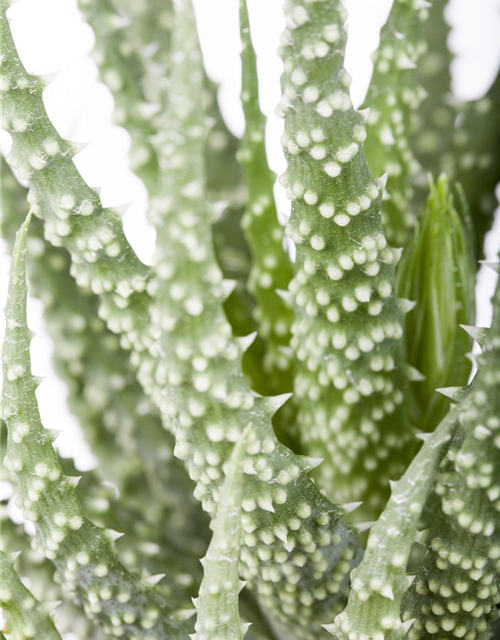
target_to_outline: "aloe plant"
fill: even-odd
[[[149,190],[148,215],[158,234],[154,264],[148,268],[137,258],[124,233],[119,212],[105,207],[73,163],[77,148],[58,134],[43,105],[44,80],[26,73],[9,26],[8,2],[1,0],[2,127],[12,136],[12,151],[2,164],[3,232],[12,255],[3,357],[4,373],[2,447],[7,447],[2,478],[36,535],[11,519],[12,509],[2,507],[2,638],[60,638],[69,630],[81,638],[236,640],[299,640],[332,636],[342,640],[493,639],[500,595],[500,423],[500,292],[494,293],[492,329],[475,328],[474,282],[485,233],[491,224],[497,173],[497,81],[481,101],[451,105],[445,1],[395,0],[374,56],[374,75],[362,111],[353,109],[345,66],[346,14],[339,0],[286,0],[280,52],[284,67],[280,105],[287,170],[279,179],[293,205],[286,228],[279,223],[264,141],[266,121],[259,108],[258,73],[246,0],[240,0],[242,96],[246,132],[240,142],[229,132],[217,104],[217,86],[206,77],[191,0],[152,3],[81,0],[80,9],[97,36],[94,59],[116,102],[115,121],[131,133],[131,166]],[[58,425],[41,424],[30,361],[26,269],[31,293],[43,302],[46,329],[54,341],[56,370],[68,387],[69,405],[99,463],[79,481],[73,461],[59,457],[53,445]],[[64,600],[54,619],[44,599]],[[480,367],[469,385],[471,359]],[[473,339],[483,352],[470,355]]]

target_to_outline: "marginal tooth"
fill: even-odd
[[[239,580],[239,588],[240,592],[246,587],[247,583],[247,581],[241,580]]]
[[[377,184],[381,189],[385,189],[387,183],[388,177],[388,173],[386,172],[379,178],[375,179],[375,181]]]
[[[74,157],[82,152],[92,145],[93,143],[89,141],[85,142],[72,141],[71,146],[73,150],[73,157]],[[98,189],[102,189],[102,186],[101,188]]]
[[[224,296],[224,299],[228,299],[235,289],[237,285],[237,281],[235,280],[228,279],[224,279],[221,284],[222,284],[223,298]]]
[[[449,398],[455,402],[459,400],[463,392],[464,387],[458,386],[452,386],[448,387],[440,388],[435,389],[435,391]]]
[[[472,326],[470,325],[460,324],[460,327],[471,337],[481,345],[487,332],[487,328]]]
[[[411,587],[416,577],[416,575],[408,575],[405,577],[407,588],[407,589]]]
[[[395,257],[395,261],[396,265],[400,261],[403,251],[403,249],[401,248],[392,248]]]
[[[317,458],[306,456],[300,456],[300,459],[302,464],[305,471],[310,471],[318,467],[324,460],[324,458]]]
[[[14,551],[16,552],[11,552],[7,554],[8,560],[13,566],[21,554],[23,552],[19,551]]]
[[[47,88],[61,73],[63,69],[60,69],[55,71],[48,74],[41,75],[38,76],[42,81]]]
[[[40,605],[40,609],[42,613],[46,616],[50,616],[54,611],[62,602],[61,600],[55,600],[53,601],[46,601],[41,603]]]
[[[257,331],[255,331],[245,336],[237,338],[236,339],[236,340],[240,347],[243,352],[246,352],[253,343],[255,340],[257,336]]]
[[[152,588],[153,587],[157,584],[164,578],[166,574],[165,573],[161,573],[159,574],[155,574],[147,577],[143,579],[143,583]]]
[[[115,541],[120,538],[125,534],[112,529],[106,529],[106,533],[108,537],[111,541]]]
[[[400,628],[402,631],[401,637],[405,637],[407,633],[415,621],[416,618],[413,618],[402,623]]]
[[[288,290],[276,289],[276,293],[287,303],[287,305],[291,306],[293,302],[293,294],[289,291]]]
[[[360,533],[367,531],[372,527],[375,522],[376,521],[369,521],[371,522],[367,522],[356,524],[355,523],[354,528]]]
[[[500,262],[495,262],[484,260],[480,260],[482,261],[479,261],[481,265],[489,268],[495,272],[496,274],[500,273]]]
[[[426,378],[426,376],[422,374],[419,370],[414,367],[410,365],[406,365],[405,369],[407,376],[407,377],[410,381],[417,382],[424,381]]]
[[[52,443],[54,443],[62,432],[61,430],[48,429],[44,430],[49,434],[49,436],[51,439]]]
[[[465,355],[466,358],[476,367],[480,366],[479,365],[477,358],[477,354],[476,354],[472,352],[467,352]]]
[[[363,501],[358,501],[360,502],[354,502],[348,503],[341,505],[341,507],[345,512],[346,513],[350,513],[354,511],[360,507],[363,503]]]
[[[431,437],[432,433],[422,432],[417,432],[415,435],[416,438],[424,442],[429,438]]]
[[[76,488],[78,485],[82,477],[83,476],[65,476],[65,480],[74,488]]]
[[[367,122],[369,118],[371,110],[371,108],[364,108],[366,109],[359,110],[360,115],[362,116],[365,122]]]
[[[118,214],[120,218],[124,216],[130,208],[132,206],[133,202],[132,201],[123,204],[119,206],[112,207],[112,210]]]
[[[276,413],[292,396],[292,393],[284,393],[279,395],[266,397],[266,399]]]
[[[334,638],[338,639],[342,638],[344,634],[343,633],[335,623],[330,623],[332,624],[328,624],[322,625],[323,628],[333,636],[334,636]]]

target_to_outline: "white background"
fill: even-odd
[[[50,117],[62,135],[72,140],[93,143],[77,157],[77,166],[90,186],[101,186],[104,204],[114,206],[134,201],[124,220],[127,236],[142,260],[151,263],[156,233],[146,224],[147,195],[141,181],[128,171],[129,135],[122,129],[112,125],[113,100],[108,89],[97,81],[97,70],[89,55],[94,39],[91,29],[81,21],[75,0],[19,0],[10,10],[13,34],[28,72],[43,75],[62,69],[61,73],[46,91],[44,97]],[[500,58],[500,0],[451,0],[448,17],[453,29],[450,43],[457,56],[453,68],[454,92],[459,99],[473,99],[483,95],[496,74]],[[239,98],[240,78],[238,11],[239,0],[195,0],[200,36],[209,76],[221,83],[220,100],[222,110],[232,131],[241,137],[245,125]],[[261,89],[261,108],[268,117],[267,138],[270,165],[279,174],[285,167],[279,141],[283,122],[273,114],[280,97],[279,78],[282,66],[276,52],[279,37],[284,27],[281,0],[251,0],[250,7],[253,40],[258,54]],[[94,461],[82,438],[76,422],[66,409],[66,389],[55,375],[51,364],[52,342],[44,332],[41,303],[31,299],[29,309],[30,327],[38,333],[32,344],[33,373],[46,378],[37,392],[44,426],[64,430],[57,443],[63,455],[74,454],[81,469],[92,467]],[[349,0],[346,4],[350,12],[347,66],[353,77],[352,93],[355,104],[359,105],[364,97],[371,73],[370,53],[377,47],[380,28],[391,6],[391,0]],[[478,291],[478,325],[489,325],[491,311],[488,301],[494,287],[495,275],[483,269],[480,273]],[[487,254],[493,259],[500,246],[500,215],[494,230],[487,239]],[[276,192],[280,213],[287,215],[288,204],[278,184]],[[3,283],[8,269],[8,259],[4,254],[2,262]],[[3,153],[8,152],[10,144],[8,136],[3,136]],[[6,287],[2,286],[3,301]]]

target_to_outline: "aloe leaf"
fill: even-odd
[[[65,246],[72,256],[72,274],[81,286],[90,287],[94,293],[103,295],[99,312],[114,332],[122,330],[127,334],[122,337],[122,346],[142,351],[155,340],[148,325],[148,307],[150,299],[145,290],[152,278],[152,273],[137,257],[125,238],[119,213],[103,208],[98,196],[84,181],[77,170],[73,160],[75,154],[72,145],[59,136],[47,116],[42,99],[43,85],[39,79],[26,73],[15,48],[6,15],[7,3],[3,0],[0,21],[2,40],[2,70],[5,90],[2,95],[3,126],[13,137],[13,149],[6,160],[30,182],[29,200],[33,213],[45,219],[44,236],[55,246]]]
[[[57,372],[67,384],[69,407],[82,427],[86,438],[100,463],[99,469],[104,479],[114,482],[121,492],[129,494],[129,490],[147,483],[159,500],[154,516],[168,520],[171,535],[182,532],[182,538],[191,538],[192,545],[204,548],[203,533],[207,524],[192,495],[192,485],[181,463],[172,456],[173,438],[163,430],[157,410],[138,384],[128,354],[120,347],[118,337],[111,333],[97,316],[98,301],[95,295],[78,287],[69,273],[71,262],[66,250],[50,246],[43,238],[43,222],[35,218],[31,223],[27,259],[32,293],[44,302],[44,318],[47,331],[57,346],[53,357]],[[26,212],[26,190],[16,180],[2,158],[2,229],[7,243],[11,246],[20,215]]]
[[[414,115],[413,145],[417,158],[426,171],[437,176],[442,170],[449,174],[452,163],[453,128],[456,115],[456,107],[452,94],[450,69],[453,57],[448,45],[450,30],[446,17],[448,0],[432,0],[425,32],[427,48],[418,67],[418,81],[426,93],[425,98]],[[419,197],[425,198],[424,191],[426,184],[425,175],[420,185]]]
[[[151,198],[149,214],[153,223],[159,179],[158,148],[161,143],[162,111],[168,103],[172,14],[171,4],[162,0],[155,5],[149,2],[147,6],[136,2],[122,2],[118,11],[113,0],[99,0],[95,2],[80,0],[80,8],[96,35],[96,46],[93,51],[100,73],[101,80],[108,85],[116,101],[114,121],[123,126],[132,136],[131,160],[132,168],[144,182]],[[236,289],[224,305],[231,323],[238,336],[251,332],[246,318],[254,304],[247,291],[248,265],[247,260],[248,248],[239,227],[244,199],[241,170],[235,158],[238,141],[229,131],[222,118],[217,102],[217,85],[206,78],[206,86],[203,96],[207,111],[213,119],[213,126],[206,144],[206,165],[209,196],[217,202],[226,201],[224,214],[215,224],[219,261],[227,277],[236,277],[238,281]],[[252,381],[258,375],[259,363],[254,364],[254,357],[250,363]],[[237,247],[234,238],[235,227],[242,246]],[[235,271],[235,259],[238,266]]]
[[[116,104],[113,115],[116,124],[124,127],[131,136],[132,146],[130,152],[131,168],[144,182],[148,190],[154,188],[158,180],[158,164],[157,155],[150,139],[156,131],[150,120],[159,107],[149,101],[141,85],[141,81],[145,73],[145,63],[140,53],[131,46],[128,31],[129,20],[127,16],[117,11],[113,0],[79,0],[79,7],[85,19],[92,27],[96,40],[92,55],[98,66],[100,79],[107,85],[113,95]]]
[[[253,314],[255,307],[255,299],[247,288],[252,259],[248,243],[242,228],[242,222],[247,200],[242,170],[236,159],[239,141],[228,129],[221,115],[217,100],[217,85],[207,78],[204,94],[204,109],[211,122],[205,145],[206,196],[218,212],[213,225],[213,234],[217,259],[225,278],[235,281],[235,288],[224,304],[224,308],[235,335],[240,336],[247,335],[257,329]],[[247,354],[246,363],[246,372],[254,385],[262,379],[260,354]]]
[[[435,389],[465,385],[471,370],[471,363],[466,357],[472,346],[471,338],[459,326],[473,324],[475,315],[475,264],[470,237],[455,207],[448,179],[442,175],[435,184],[431,181],[429,198],[410,243],[404,252],[398,268],[397,289],[400,296],[415,303],[415,308],[405,316],[406,354],[408,364],[420,374],[410,385],[411,415],[415,425],[422,431],[432,431],[448,411],[450,400]]]
[[[35,392],[37,383],[31,374],[31,366],[29,350],[30,340],[26,317],[27,291],[24,262],[29,221],[29,216],[18,233],[12,259],[8,299],[6,309],[6,329],[3,350],[3,361],[5,376],[3,395],[3,415],[8,431],[7,453],[3,463],[17,478],[20,502],[24,517],[35,524],[39,541],[47,557],[53,562],[61,576],[65,589],[85,604],[86,612],[107,630],[115,629],[125,637],[146,638],[152,629],[159,638],[181,638],[186,633],[181,624],[173,619],[173,611],[168,601],[158,593],[142,585],[119,561],[108,534],[94,525],[89,519],[76,496],[75,488],[77,479],[64,476],[52,443],[51,433],[42,427]]]
[[[294,455],[276,440],[270,420],[285,398],[263,398],[252,392],[242,374],[241,361],[247,341],[235,340],[222,308],[226,287],[215,259],[211,237],[212,215],[204,195],[203,145],[208,126],[194,98],[202,88],[201,58],[191,5],[185,1],[178,8],[173,49],[183,63],[172,70],[170,107],[165,114],[165,192],[169,198],[158,232],[156,266],[159,276],[156,308],[151,319],[164,330],[159,345],[160,353],[168,368],[161,365],[153,373],[139,371],[155,378],[163,390],[157,397],[171,429],[175,426],[176,454],[185,459],[192,477],[197,483],[195,494],[209,513],[216,513],[223,477],[221,467],[247,426],[251,424],[258,461],[251,460],[244,468],[241,574],[257,592],[263,608],[288,627],[293,638],[298,633],[297,628],[310,628],[313,636],[320,632],[318,611],[333,610],[342,594],[345,577],[359,548],[352,533],[340,520],[343,511],[324,499],[306,475],[314,462]],[[181,140],[177,134],[179,130],[190,131]],[[292,599],[290,593],[296,593],[299,599]]]
[[[493,298],[493,320],[491,329],[485,335],[481,354],[478,358],[479,369],[473,382],[456,406],[460,430],[441,466],[434,488],[435,508],[430,529],[426,532],[427,554],[412,586],[403,601],[403,619],[415,619],[408,635],[408,640],[435,640],[448,637],[488,639],[488,631],[498,614],[496,608],[500,600],[500,519],[498,515],[500,507],[500,289],[498,285]]]
[[[292,387],[292,370],[290,361],[281,348],[289,343],[293,312],[276,290],[286,290],[293,275],[292,265],[283,245],[284,232],[278,220],[273,191],[275,178],[268,166],[265,145],[265,116],[260,112],[256,56],[251,39],[246,0],[240,0],[240,31],[242,43],[242,100],[245,117],[245,134],[237,157],[243,166],[248,193],[248,204],[243,223],[253,260],[249,278],[249,289],[256,299],[257,305],[254,312],[259,337],[264,341],[265,354],[263,363],[265,380],[256,390],[268,396],[290,391]]]
[[[293,206],[287,233],[296,245],[295,276],[290,286],[296,315],[292,344],[296,358],[295,392],[299,406],[298,422],[305,449],[309,455],[326,460],[316,474],[317,481],[332,499],[339,503],[364,500],[365,504],[358,512],[369,521],[381,511],[389,492],[389,479],[402,475],[409,459],[411,433],[403,409],[406,388],[402,347],[403,312],[395,295],[394,269],[398,253],[388,245],[383,231],[381,215],[382,182],[370,174],[363,151],[366,130],[363,116],[353,109],[348,92],[350,78],[343,66],[346,38],[344,26],[345,12],[337,1],[313,3],[307,8],[296,0],[286,6],[287,29],[282,36],[281,55],[286,69],[282,77],[283,96],[280,111],[285,118],[284,149],[289,167],[283,179]]]
[[[387,173],[388,179],[382,207],[382,216],[387,240],[393,246],[404,246],[415,221],[410,205],[413,195],[412,178],[421,170],[411,148],[410,137],[412,118],[419,108],[424,92],[418,83],[417,70],[426,48],[424,37],[430,5],[426,0],[395,0],[387,22],[382,29],[379,46],[373,57],[374,71],[364,106],[370,109],[366,127],[367,137],[364,149],[370,169],[376,176]]]
[[[221,640],[225,638],[233,640],[242,640],[248,627],[240,622],[238,603],[239,594],[244,585],[239,578],[238,565],[241,541],[241,511],[243,480],[243,466],[246,450],[250,442],[250,426],[235,445],[229,461],[226,476],[221,491],[218,509],[212,524],[213,536],[206,555],[203,561],[204,575],[199,594],[195,602],[198,613],[195,627],[196,633],[191,636],[195,640]]]
[[[327,629],[338,640],[348,640],[383,637],[387,640],[403,640],[410,624],[403,624],[400,617],[400,610],[402,598],[409,585],[406,572],[420,517],[427,498],[432,488],[435,476],[457,425],[456,411],[451,411],[438,428],[426,441],[401,479],[392,485],[390,498],[380,517],[371,529],[365,554],[360,564],[351,574],[351,590],[347,607]]]
[[[56,238],[49,231],[49,238],[63,243],[72,253],[73,272],[82,284],[89,282],[101,296],[100,313],[113,331],[122,331],[122,345],[134,348],[134,362],[141,366],[140,377],[143,385],[161,407],[166,427],[176,431],[178,456],[184,457],[192,478],[198,483],[197,496],[209,512],[215,512],[217,492],[222,480],[220,469],[227,459],[231,442],[251,421],[259,432],[260,466],[245,475],[244,532],[242,572],[267,610],[277,611],[279,622],[287,618],[291,637],[296,633],[296,623],[307,629],[310,621],[318,621],[314,633],[322,633],[318,620],[333,616],[344,596],[348,572],[359,557],[360,547],[355,535],[341,520],[343,510],[331,504],[306,476],[316,462],[296,456],[276,441],[270,420],[283,399],[262,399],[252,394],[241,370],[242,345],[231,338],[231,329],[222,312],[221,303],[227,293],[215,261],[211,239],[211,218],[206,218],[206,205],[203,201],[203,224],[193,228],[202,247],[206,247],[210,268],[190,257],[200,258],[193,247],[188,250],[180,241],[164,267],[159,269],[161,279],[168,278],[174,255],[195,283],[193,296],[199,287],[209,302],[204,306],[216,315],[192,316],[180,300],[172,301],[172,309],[162,317],[162,352],[151,347],[159,336],[156,316],[151,327],[151,294],[156,286],[151,271],[139,263],[126,241],[116,216],[102,207],[96,195],[85,186],[70,157],[58,152],[57,163],[47,162],[44,168],[31,171],[30,196],[37,212],[47,220],[55,221],[61,197],[70,190],[77,202],[81,201],[80,193],[90,193],[98,206],[92,216],[69,216],[65,221],[70,234]],[[44,111],[39,80],[26,74],[20,63],[6,20],[2,20],[4,52],[3,72],[10,86],[4,97],[4,112],[7,129],[13,133],[13,148],[20,164],[26,166],[33,150],[50,134],[57,136]],[[103,249],[86,251],[87,241],[104,230],[110,231],[120,248],[119,260],[107,255]],[[209,377],[216,376],[210,392],[203,391],[204,370],[193,372],[190,360],[185,360],[182,345],[194,343],[197,351],[196,367],[210,364]],[[25,118],[37,114],[28,132],[13,132],[13,122],[19,115]],[[196,145],[195,164],[189,155],[189,176],[194,169],[203,175],[202,150]],[[186,387],[176,385],[176,370],[185,372]],[[180,312],[185,324],[173,322],[173,328],[184,333],[175,335],[169,322]],[[179,394],[179,415],[169,400],[169,393]],[[213,290],[206,278],[217,273],[217,286]],[[210,403],[205,415],[194,415],[205,402]],[[172,193],[176,194],[185,181],[175,180]],[[290,589],[300,595],[300,601],[291,602]],[[191,52],[199,46],[193,33]],[[214,340],[220,350],[214,354],[211,348]],[[46,207],[35,206],[38,199],[44,201]],[[115,293],[104,292],[103,282]],[[190,243],[192,235],[187,234],[181,238]],[[199,326],[189,331],[195,319]],[[24,86],[32,86],[33,92],[25,91]],[[63,169],[61,178],[57,178],[60,165]],[[174,216],[175,225],[183,218]],[[189,304],[190,311],[200,308]],[[163,363],[168,360],[168,373]],[[219,330],[224,340],[219,342]],[[154,354],[145,351],[147,345]]]
[[[424,167],[434,175],[444,172],[453,180],[462,183],[469,203],[474,227],[476,255],[482,256],[485,233],[491,228],[494,212],[498,204],[495,189],[500,179],[500,167],[496,152],[499,144],[500,128],[499,104],[500,96],[500,75],[496,78],[486,95],[476,100],[460,103],[452,95],[450,68],[454,58],[448,46],[450,28],[445,17],[449,0],[435,0],[432,4],[426,32],[428,48],[418,69],[420,80],[427,94],[414,118],[414,151]],[[416,199],[423,201],[425,177],[420,176]]]
[[[0,551],[0,557],[2,588],[0,592],[0,603],[6,619],[4,629],[8,633],[14,638],[21,640],[32,638],[37,634],[45,640],[61,640],[61,636],[56,629],[48,611],[44,610],[44,605],[37,601],[28,589],[24,586],[16,572],[12,562],[3,551]]]
[[[477,100],[463,104],[459,109],[454,136],[454,176],[463,187],[469,203],[476,241],[475,249],[478,256],[483,256],[484,235],[490,230],[498,203],[495,190],[500,180],[500,161],[498,155],[500,144],[500,72],[485,96]]]
[[[119,13],[124,16],[126,23],[123,29],[124,41],[120,43],[119,54],[125,59],[133,53],[141,62],[141,74],[139,80],[142,91],[152,107],[163,108],[168,100],[168,78],[171,62],[170,58],[171,34],[173,15],[172,0],[151,0],[145,4],[134,0],[112,0]],[[105,2],[111,0],[99,0]]]

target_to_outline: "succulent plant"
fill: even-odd
[[[44,108],[44,80],[26,73],[9,25],[8,0],[0,0],[2,127],[12,136],[12,151],[2,163],[3,232],[12,255],[3,352],[3,480],[12,488],[27,529],[13,519],[8,496],[2,505],[1,600],[5,640],[57,639],[72,631],[80,638],[235,640],[307,640],[332,635],[339,640],[486,640],[494,637],[500,593],[500,290],[494,293],[492,329],[475,327],[474,282],[485,233],[491,227],[498,176],[498,80],[483,99],[462,105],[451,104],[445,1],[395,0],[374,56],[374,75],[362,111],[353,108],[345,66],[346,14],[339,0],[286,0],[284,7],[282,98],[276,112],[283,117],[287,170],[279,179],[291,201],[291,217],[285,228],[279,222],[264,140],[266,121],[259,107],[258,73],[246,0],[240,0],[242,99],[246,128],[241,142],[229,132],[217,104],[217,87],[205,74],[192,0],[168,2],[81,0],[81,12],[96,34],[95,61],[116,102],[115,121],[131,133],[131,166],[149,190],[148,217],[158,232],[155,259],[149,268],[139,260],[124,234],[120,212],[105,207],[74,165],[77,147],[58,133]],[[46,329],[55,343],[55,368],[67,386],[70,406],[99,464],[81,479],[72,459],[60,458],[53,445],[59,425],[42,424],[32,372],[27,318],[28,282],[31,294],[43,302]],[[479,368],[471,382],[471,359]]]

